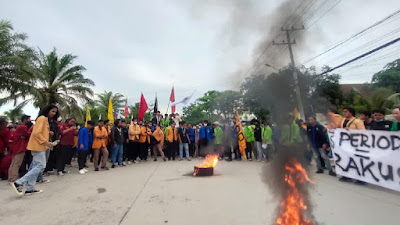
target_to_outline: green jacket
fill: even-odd
[[[160,124],[161,126],[165,126],[165,127],[169,126],[170,120],[168,119],[162,119]]]
[[[391,131],[398,131],[397,128],[397,126],[398,122],[393,122],[392,124]]]
[[[282,127],[281,136],[281,142],[283,146],[289,146],[294,144],[300,141],[300,129],[298,125],[294,122],[290,125],[287,124]]]
[[[215,128],[214,131],[214,138],[215,136],[214,144],[220,145],[221,144],[222,144],[223,135],[223,131],[221,127],[219,127],[219,126]]]
[[[271,144],[272,144],[272,130],[270,126],[268,124],[266,128],[264,126],[262,129],[262,138],[263,142],[265,140],[268,145]]]
[[[245,137],[246,142],[254,142],[255,140],[254,133],[253,129],[256,128],[252,125],[253,126],[249,126],[245,127],[243,132]]]

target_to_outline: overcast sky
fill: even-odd
[[[75,63],[87,67],[85,75],[96,83],[95,92],[111,91],[121,93],[128,98],[129,103],[138,102],[142,91],[149,104],[153,102],[157,92],[160,107],[164,113],[166,109],[172,85],[175,85],[175,93],[177,102],[195,91],[192,101],[208,90],[223,90],[233,88],[236,77],[230,76],[237,71],[247,71],[254,61],[256,47],[268,30],[260,30],[260,20],[275,12],[282,1],[208,1],[177,0],[163,1],[105,1],[101,0],[83,1],[74,0],[66,1],[22,1],[2,0],[0,4],[0,18],[11,21],[16,31],[29,34],[28,44],[48,52],[55,46],[59,54],[71,53],[78,56]],[[297,65],[399,9],[400,4],[399,0],[352,0],[342,1],[310,28],[304,32],[304,45],[293,47]],[[310,66],[337,65],[372,48],[399,36],[400,21],[398,17],[366,34],[360,38],[305,65]],[[342,83],[357,83],[370,81],[372,75],[398,56],[399,43],[367,59],[338,70],[343,75]],[[322,16],[337,0],[328,0],[327,4],[313,16],[314,21]],[[286,50],[276,62],[275,67],[286,66],[290,59]],[[24,108],[28,114],[36,115],[37,111],[31,105]],[[361,46],[393,31],[393,33],[367,46]],[[8,105],[0,108],[0,114],[13,106]],[[180,105],[177,110],[182,111]],[[238,24],[243,21],[247,23]]]

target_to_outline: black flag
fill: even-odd
[[[156,96],[154,106],[154,113],[156,114],[158,111],[158,107],[157,94]]]

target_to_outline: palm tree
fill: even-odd
[[[62,55],[57,55],[55,48],[47,55],[40,50],[36,60],[37,65],[34,72],[32,82],[27,93],[19,92],[1,100],[0,103],[5,103],[14,99],[22,98],[24,101],[21,103],[25,104],[29,102],[33,103],[35,107],[41,108],[49,104],[57,104],[60,108],[61,117],[65,118],[69,115],[75,115],[78,120],[83,118],[82,112],[77,100],[78,99],[90,102],[93,95],[93,91],[90,87],[95,85],[93,81],[84,77],[82,73],[87,69],[80,65],[73,65],[73,62],[77,57],[70,54]]]
[[[125,99],[123,95],[119,93],[112,94],[114,93],[110,91],[111,92],[104,91],[103,93],[99,94],[97,94],[98,99],[95,102],[97,109],[100,113],[101,114],[101,118],[103,119],[107,118],[108,112],[109,99],[111,98],[112,103],[113,107],[113,110],[118,110],[124,107],[125,101]]]
[[[4,113],[8,120],[12,122],[13,124],[17,124],[15,123],[20,120],[24,113],[23,113],[22,109],[24,106],[25,105],[20,105],[15,108],[9,110],[5,112]]]
[[[0,20],[0,92],[4,91],[12,95],[19,92],[23,93],[27,92],[29,88],[33,70],[32,69],[32,60],[34,57],[33,50],[23,43],[27,39],[27,35],[24,33],[12,33],[13,29],[12,24],[8,21]],[[0,104],[2,104],[1,98],[0,100]]]

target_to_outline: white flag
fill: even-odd
[[[178,104],[182,104],[187,105],[187,103],[188,103],[195,92],[193,92],[190,96],[186,97],[182,100],[181,101],[172,103],[171,106],[174,106]]]

